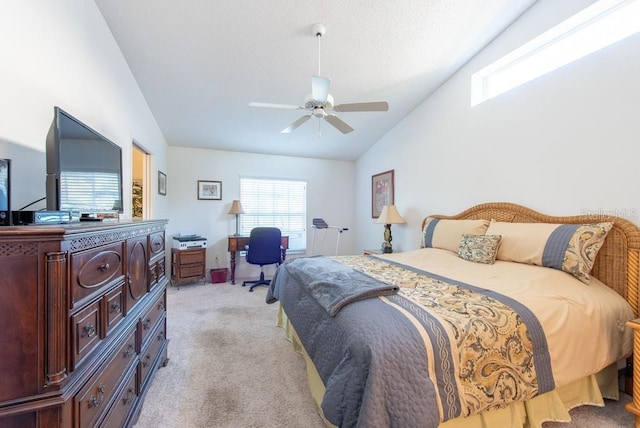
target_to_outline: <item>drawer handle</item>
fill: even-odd
[[[164,302],[159,302],[157,306],[157,309],[162,311],[163,309],[164,311],[165,307]]]
[[[127,405],[131,404],[135,397],[135,394],[133,388],[129,388],[127,391],[127,395],[124,399],[123,397],[123,405]]]
[[[151,320],[150,319],[146,319],[143,323],[142,325],[144,330],[148,330],[149,329],[151,324]]]
[[[157,340],[159,341],[163,341],[165,337],[164,333],[162,330],[157,336]]]
[[[120,304],[116,302],[115,302],[111,305],[110,310],[111,313],[119,314],[122,312],[122,308]]]
[[[90,337],[94,336],[96,333],[96,328],[90,323],[89,323],[84,326],[83,331],[84,332],[83,336]]]
[[[105,385],[104,384],[100,384],[96,389],[99,394],[100,394],[100,399],[95,396],[91,396],[88,400],[88,407],[91,408],[98,407],[102,404],[104,396]]]
[[[151,357],[148,355],[147,354],[142,362],[142,364],[143,368],[147,368],[150,364]]]
[[[129,358],[133,356],[135,353],[134,345],[133,344],[129,344],[126,351],[124,352],[124,356],[125,358]]]
[[[98,269],[103,272],[109,269],[110,268],[110,264],[108,263],[104,263],[106,264],[100,265]]]

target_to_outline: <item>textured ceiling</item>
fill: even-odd
[[[535,0],[327,0],[310,2],[294,0],[95,0],[123,53],[169,145],[334,159],[355,160],[529,7]],[[345,136],[324,121],[313,118],[290,134],[280,134],[281,130],[303,115],[304,111],[248,107],[250,101],[303,105],[305,95],[311,92],[311,76],[318,73],[318,42],[311,30],[313,23],[323,23],[327,30],[320,43],[321,74],[331,79],[330,92],[337,103],[389,101],[389,112],[345,112],[336,114],[356,130]]]

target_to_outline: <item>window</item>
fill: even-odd
[[[545,74],[619,41],[640,31],[640,0],[601,0],[568,19],[473,75],[471,83],[471,107],[476,105]]]
[[[281,230],[283,235],[289,236],[289,252],[306,252],[306,182],[300,181],[277,179],[240,178],[240,198],[245,213],[241,216],[240,233],[248,236],[254,227],[262,226],[277,227]]]

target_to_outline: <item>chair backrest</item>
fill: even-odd
[[[273,227],[258,227],[251,230],[249,241],[249,248],[246,259],[248,263],[261,265],[281,263],[282,254],[281,249],[281,233],[280,229]]]

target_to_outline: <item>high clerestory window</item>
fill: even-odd
[[[640,31],[640,0],[600,0],[495,62],[474,74],[471,83],[471,106],[474,106],[592,53],[634,34]]]

